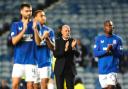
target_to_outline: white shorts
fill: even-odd
[[[36,70],[36,77],[34,83],[40,83],[41,81],[40,76],[39,78],[39,73],[38,68],[37,66],[35,72]]]
[[[118,78],[117,77],[118,74],[116,73],[111,73],[107,74],[103,74],[99,75],[99,81],[101,85],[102,88],[105,88],[109,85],[116,85],[117,83]]]
[[[50,78],[51,76],[51,66],[47,66],[47,67],[38,68],[39,73],[40,77],[40,79],[46,78]]]
[[[28,81],[35,81],[36,75],[36,70],[35,72],[36,65],[26,64],[14,64],[13,66],[12,77],[19,77],[20,78],[25,77],[25,80]]]

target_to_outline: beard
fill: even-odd
[[[113,32],[113,30],[112,30],[107,33],[111,35]]]
[[[105,33],[111,35],[112,35],[113,31],[114,30],[109,31],[111,30],[104,30]]]
[[[25,19],[30,19],[32,17],[29,15],[27,16],[22,17]]]

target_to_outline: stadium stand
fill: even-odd
[[[61,0],[57,3],[55,3],[49,7],[50,8],[45,9],[47,17],[48,25],[54,29],[55,29],[56,32],[58,26],[61,24],[65,23],[70,25],[72,30],[72,36],[76,38],[80,38],[85,45],[89,45],[89,48],[91,52],[92,50],[94,38],[97,34],[102,34],[103,28],[102,30],[103,23],[106,19],[110,19],[114,22],[115,26],[115,33],[120,35],[122,37],[125,51],[126,50],[128,50],[128,29],[128,24],[127,26],[128,20],[128,9],[127,11],[128,5],[128,1],[126,0]],[[3,23],[8,23],[10,24],[13,19],[19,17],[18,10],[19,7],[22,2],[26,2],[26,0],[16,0],[0,0],[0,18],[1,16],[0,23],[0,72],[0,82],[2,78],[3,79],[7,79],[11,86],[11,77],[12,63],[13,65],[12,59],[13,59],[10,55],[9,51],[9,47],[7,45],[7,39],[9,32],[10,31],[7,31],[3,33]],[[100,86],[98,82],[98,77],[97,70],[93,71],[93,72],[88,70],[88,69],[81,67],[77,67],[78,75],[76,76],[80,76],[86,87],[86,89],[100,89]],[[128,72],[124,72],[126,73],[120,73],[119,78],[120,84],[121,82],[122,89],[128,89]],[[28,2],[32,1],[30,2],[35,10],[42,1],[43,4],[42,0],[28,0]]]

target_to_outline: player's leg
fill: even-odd
[[[39,75],[38,68],[36,68],[36,77],[34,83],[33,87],[34,85],[34,89],[41,89],[40,82],[41,84],[41,81]]]
[[[44,89],[49,89],[47,87],[48,83],[51,73],[51,67],[50,66],[46,66],[48,67],[39,68],[40,77],[41,81],[41,88]]]
[[[19,64],[15,64],[13,65],[12,76],[12,89],[18,89],[19,87],[19,85],[21,78],[24,74],[24,65]]]
[[[13,77],[12,80],[12,89],[18,89],[19,88],[20,78]]]
[[[33,84],[33,82],[31,81],[27,81],[27,89],[34,89]]]
[[[50,78],[42,78],[41,81],[41,88],[44,89],[48,89],[47,86],[49,79]]]
[[[25,72],[27,85],[27,89],[34,89],[33,85],[36,77],[36,65],[25,65]]]
[[[51,76],[48,83],[48,89],[54,89],[55,82],[54,79],[54,72],[51,70],[52,71]]]
[[[51,78],[50,77],[48,84],[48,89],[54,89],[54,84],[55,86],[54,80]]]
[[[41,83],[34,83],[34,89],[41,89],[40,84]]]

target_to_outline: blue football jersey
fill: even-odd
[[[113,72],[118,72],[119,70],[119,60],[120,56],[124,55],[123,54],[122,47],[122,42],[121,38],[116,35],[113,34],[112,36],[108,37],[105,35],[97,36],[95,40],[94,51],[94,56],[97,57],[98,57],[98,64],[99,74],[107,74]],[[113,45],[113,47],[111,51],[109,53],[106,51],[109,44]]]
[[[51,58],[51,52],[47,45],[45,40],[42,40],[40,44],[41,44],[41,46],[37,46],[36,55],[38,67],[41,68],[47,66],[51,66],[51,60],[52,56]],[[54,31],[52,29],[45,25],[42,26],[42,28],[39,24],[38,26],[40,26],[39,33],[40,36],[42,36],[44,32],[45,31],[49,31],[49,35],[52,42],[56,41],[55,40],[55,38]]]
[[[23,64],[35,64],[35,58],[34,54],[35,50],[34,33],[34,32],[32,28],[33,23],[31,20],[28,24],[26,31],[23,36],[21,40],[15,45],[14,46],[14,63]],[[13,37],[17,35],[22,31],[23,27],[23,22],[21,21],[17,21],[19,22],[14,22],[11,27],[11,37]]]

